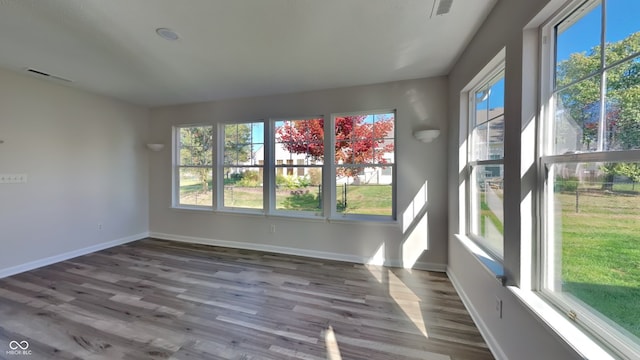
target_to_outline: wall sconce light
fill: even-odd
[[[434,129],[426,129],[424,130],[416,130],[413,134],[416,139],[420,141],[425,143],[429,143],[436,139],[440,134],[440,130]]]
[[[152,151],[156,152],[160,151],[164,148],[164,144],[160,143],[148,143],[150,144],[146,144],[147,148]]]

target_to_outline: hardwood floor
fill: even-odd
[[[494,359],[445,274],[432,272],[387,268],[259,252],[146,239],[27,272],[0,280],[0,359],[292,359],[474,359]],[[23,351],[17,344],[25,345],[27,340],[29,356],[14,354]]]

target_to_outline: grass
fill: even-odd
[[[347,185],[346,207],[344,203],[342,190],[343,186],[339,185],[337,188],[337,203],[340,205],[338,210],[340,213],[351,214],[378,215],[392,215],[392,185]]]
[[[390,216],[392,212],[392,185],[347,185],[347,207],[339,206],[338,212],[349,214],[382,215]],[[318,195],[318,186],[312,186],[301,188],[291,189],[281,188],[276,191],[276,209],[288,210],[316,212],[321,210],[322,205]],[[263,187],[225,186],[224,195],[224,206],[231,207],[263,209]],[[180,191],[181,204],[200,205],[211,205],[211,191],[203,192],[201,183],[193,182],[181,186]],[[337,202],[342,205],[342,186],[338,186]]]
[[[481,228],[480,230],[483,237],[486,233],[485,222],[490,221],[495,227],[499,231],[500,235],[504,235],[504,226],[502,220],[493,212],[491,210],[485,200],[485,192],[480,192],[480,206],[479,221]]]
[[[571,294],[612,320],[634,335],[640,337],[640,269],[640,194],[630,193],[631,185],[629,189],[623,188],[624,193],[592,191],[579,194],[579,212],[576,212],[576,192],[555,194],[562,208],[562,270],[563,290]]]

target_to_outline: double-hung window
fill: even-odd
[[[322,215],[323,201],[322,179],[325,154],[324,120],[321,116],[304,119],[280,120],[275,121],[274,143],[275,177],[275,210],[295,214]]]
[[[174,128],[175,147],[174,156],[174,194],[173,204],[177,207],[205,207],[212,208],[213,204],[213,126],[179,126]]]
[[[636,358],[640,356],[640,180],[640,23],[637,19],[640,5],[636,0],[576,1],[543,27],[542,101],[544,116],[541,125],[541,170],[544,178],[541,195],[541,239],[542,243],[540,285],[542,292],[571,318],[624,357]]]
[[[222,202],[219,206],[229,209],[241,209],[260,210],[264,209],[264,184],[263,180],[265,159],[264,138],[265,130],[263,121],[254,122],[226,124],[222,125],[222,137],[224,145],[222,152],[222,167],[221,171],[223,188],[222,194]]]
[[[348,217],[353,215],[358,216],[395,218],[394,196],[395,160],[395,111],[383,111],[337,115],[333,117],[334,124],[333,145],[332,151],[334,156],[332,171],[335,175],[335,205],[332,210],[334,214]]]
[[[504,107],[504,61],[499,66],[490,70],[469,93],[469,123],[467,140],[468,144],[467,183],[466,197],[467,205],[467,235],[478,243],[486,250],[499,259],[503,259],[503,226],[504,222],[503,199],[504,157],[504,132],[505,128]]]

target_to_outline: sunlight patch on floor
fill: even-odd
[[[337,341],[335,334],[331,325],[324,333],[325,340],[327,352],[327,360],[340,360],[342,359]]]
[[[388,287],[388,291],[390,296],[407,317],[426,338],[429,338],[422,311],[420,306],[421,302],[420,298],[399,278],[394,273],[388,269],[383,267],[367,267],[368,271],[381,283],[387,283]]]

